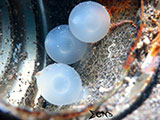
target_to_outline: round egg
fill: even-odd
[[[99,41],[100,40],[106,35],[109,29],[110,25],[110,17],[105,7],[100,4],[96,2],[90,1],[86,1],[88,2],[83,2],[74,7],[69,16],[69,26],[72,33],[76,38],[84,42],[90,43]]]
[[[86,53],[88,44],[80,41],[72,35],[71,31],[70,30],[68,25],[60,25],[51,30],[47,35],[45,41],[45,48],[47,53],[54,61],[67,64],[71,64],[76,62],[80,60],[84,55]]]
[[[55,64],[52,64],[46,67],[42,70],[36,74],[38,90],[39,90],[41,95],[49,102],[56,105],[66,105],[71,104],[76,102],[80,99],[82,92],[83,91],[82,84],[79,74],[71,67],[65,64],[59,63]]]

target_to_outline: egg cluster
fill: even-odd
[[[106,9],[100,4],[96,2],[90,1],[86,1],[88,2],[83,2],[74,7],[71,12],[69,16],[69,25],[61,25],[56,27],[50,31],[46,37],[45,42],[45,48],[47,53],[54,61],[58,62],[58,63],[50,65],[46,67],[42,70],[36,74],[38,88],[42,96],[48,101],[53,104],[58,105],[65,105],[74,103],[78,101],[82,98],[82,93],[83,89],[81,80],[79,75],[74,69],[67,65],[65,64],[70,64],[74,63],[78,61],[84,56],[86,52],[88,47],[88,43],[91,43],[96,42],[102,39],[107,33],[109,29],[110,23],[110,17]]]

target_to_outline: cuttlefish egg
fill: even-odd
[[[76,62],[80,60],[84,55],[86,53],[88,44],[80,41],[72,35],[68,26],[69,25],[60,25],[51,30],[48,34],[45,40],[45,48],[47,53],[54,61],[67,64],[71,64]]]
[[[72,33],[76,38],[84,42],[90,43],[92,42],[96,42],[102,39],[107,33],[109,29],[110,25],[110,17],[105,7],[100,4],[96,2],[90,1],[86,1],[88,2],[83,2],[74,7],[69,16],[69,26]]]
[[[83,91],[83,89],[81,79],[78,73],[71,67],[65,64],[59,63],[55,63],[57,64],[52,64],[46,67],[36,74],[37,82],[38,89],[41,95],[49,102],[56,105],[66,105],[71,104],[77,102],[81,99]]]

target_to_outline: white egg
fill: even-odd
[[[48,34],[45,41],[45,48],[47,53],[54,61],[67,64],[71,64],[76,62],[80,60],[84,55],[86,53],[88,44],[80,41],[72,35],[72,34],[69,29],[68,25],[60,25],[51,30]]]
[[[72,33],[76,38],[84,42],[90,43],[92,42],[96,42],[102,39],[107,33],[109,29],[110,25],[110,17],[105,7],[100,4],[96,2],[90,1],[86,1],[88,2],[83,2],[74,7],[70,14],[69,19],[69,26]]]
[[[53,64],[46,67],[42,70],[36,74],[37,82],[38,89],[41,95],[49,102],[56,105],[66,105],[74,103],[78,101],[82,98],[83,90],[81,79],[78,73],[71,67],[67,65],[60,63],[56,63],[58,64]]]

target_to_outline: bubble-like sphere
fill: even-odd
[[[73,33],[71,33],[68,25],[60,25],[51,30],[48,34],[45,40],[45,48],[47,53],[54,61],[67,64],[71,64],[76,62],[80,60],[84,55],[86,53],[88,44],[80,41],[71,34]]]
[[[69,26],[72,33],[75,37],[84,42],[90,43],[92,42],[96,42],[102,39],[107,33],[109,29],[110,25],[110,17],[105,7],[98,3],[97,2],[87,1],[88,2],[83,2],[74,7],[70,14],[69,19]]]
[[[49,102],[56,105],[66,105],[71,104],[75,102],[77,102],[78,99],[80,99],[83,87],[82,88],[82,83],[79,75],[73,68],[65,64],[59,63],[55,64],[53,64],[46,67],[42,70],[36,74],[38,90],[39,90],[41,95]]]

